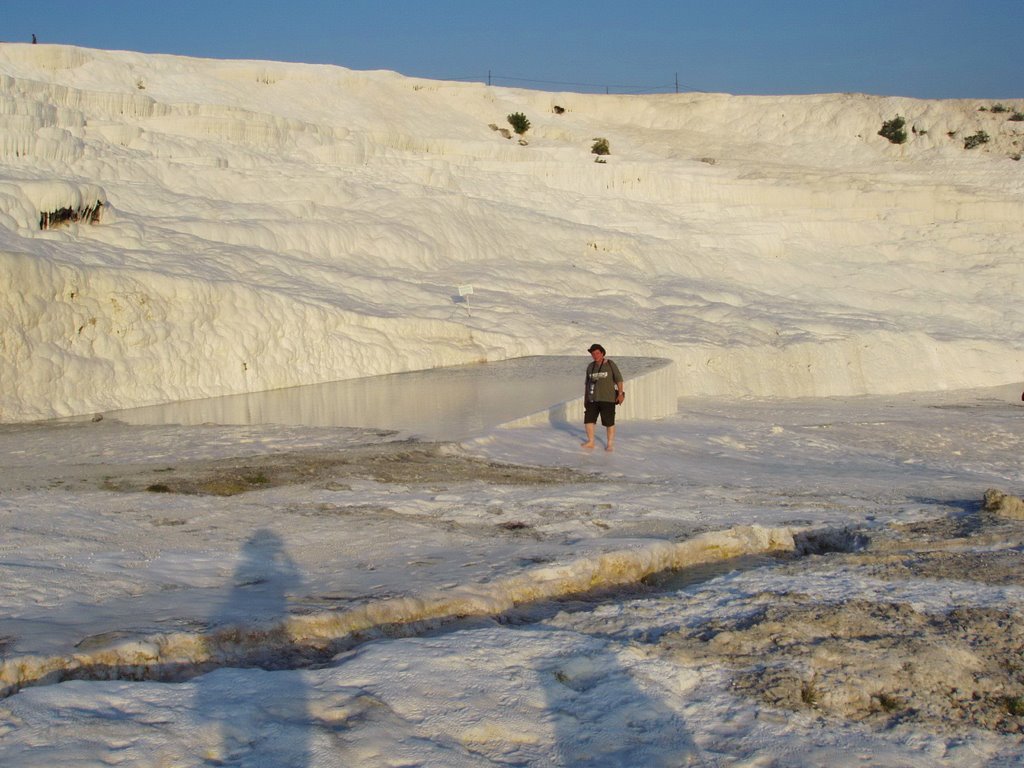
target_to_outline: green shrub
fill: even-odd
[[[524,114],[520,112],[508,114],[507,120],[517,135],[523,135],[530,127],[530,122]]]
[[[1008,119],[1008,120],[1017,122],[1024,121],[1024,113],[1018,111],[1014,111],[1012,115]]]
[[[908,137],[904,128],[906,123],[903,118],[898,115],[894,118],[884,122],[878,134],[895,144],[901,144],[905,142]]]
[[[596,155],[610,155],[610,149],[608,140],[605,138],[596,138],[591,149],[592,153]]]
[[[1010,111],[1008,107],[1001,103],[997,103],[991,107],[991,112],[996,113],[1004,113]]]
[[[965,138],[964,141],[964,149],[972,149],[988,142],[990,139],[989,135],[984,131],[979,130],[974,134]]]

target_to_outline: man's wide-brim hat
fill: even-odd
[[[602,345],[594,343],[588,348],[588,352],[592,352],[596,350],[600,351],[603,354],[605,354],[605,350]]]

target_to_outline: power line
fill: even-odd
[[[497,81],[507,84],[526,84],[546,86],[556,86],[574,88],[585,88],[603,90],[607,93],[634,94],[669,92],[680,92],[680,89],[691,92],[704,92],[700,89],[678,82],[678,75],[674,84],[664,85],[613,84],[609,83],[579,82],[530,78],[519,76],[495,74],[489,70],[486,75],[477,75],[462,77],[452,77],[442,78],[450,81],[473,82],[483,82],[490,86]]]

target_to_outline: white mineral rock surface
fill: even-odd
[[[613,96],[544,93],[295,64],[203,60],[43,45],[0,44],[0,766],[8,766],[650,766],[1008,766],[1024,762],[1023,522],[982,506],[1024,494],[1024,322],[1019,308],[1024,279],[1024,125],[980,100],[930,101],[849,94],[761,98],[723,95]],[[578,405],[511,413],[517,429],[477,423],[456,442],[422,442],[372,423],[214,417],[267,407],[277,414],[329,410],[331,398],[375,388],[371,380],[290,399],[243,393],[522,356],[579,355],[596,340],[615,357],[669,358],[674,364],[627,386],[629,407],[676,399],[674,413],[652,422],[623,410],[614,453],[581,451]],[[495,131],[515,111],[531,119],[526,146]],[[192,419],[89,415],[157,404],[153,414],[205,414]],[[877,133],[896,114],[906,118],[907,143],[893,145]],[[416,394],[399,385],[372,402],[386,412],[388,393],[414,412]],[[589,150],[598,136],[612,149],[603,164]],[[159,405],[214,396],[242,397],[212,404]],[[990,142],[963,147],[980,130]]]
[[[40,45],[3,44],[0,48],[0,267],[6,288],[0,302],[0,421],[9,422],[533,354],[574,354],[598,337],[612,352],[668,357],[679,363],[678,394],[797,396],[906,392],[993,385],[1019,380],[1024,369],[1024,324],[1020,311],[1024,167],[1019,162],[1024,125],[976,100],[930,101],[850,94],[790,97],[689,94],[639,97],[546,93],[405,78],[395,74],[272,62],[204,60]],[[99,224],[75,223],[40,231],[43,214],[104,203]],[[517,110],[531,119],[528,147],[506,139],[489,127]],[[907,121],[908,141],[898,146],[877,135],[883,122],[898,115]],[[612,153],[602,165],[590,151],[595,136],[608,138]],[[473,285],[470,313],[454,301],[459,285]],[[983,129],[990,143],[965,151],[963,138]]]

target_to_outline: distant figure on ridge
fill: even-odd
[[[32,44],[37,44],[37,38],[35,33],[33,33],[32,36],[32,41],[31,39]]]
[[[615,407],[624,401],[624,381],[617,365],[606,354],[604,346],[594,343],[589,349],[592,359],[586,370],[584,403],[585,409],[584,423],[587,439],[581,446],[586,449],[594,449],[596,422],[599,413],[607,434],[605,451],[614,451],[615,421]]]

